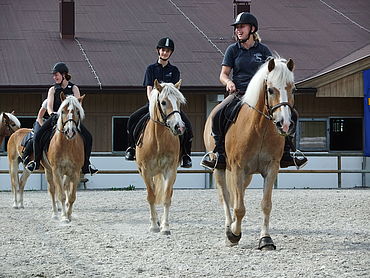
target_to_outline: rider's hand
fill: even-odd
[[[236,91],[236,87],[233,81],[232,80],[228,80],[226,83],[226,91],[230,93],[234,93]]]

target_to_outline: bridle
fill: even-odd
[[[16,126],[16,124],[12,122],[12,124],[9,122],[5,122],[5,126],[8,130],[10,134],[13,134],[15,132],[12,127]]]
[[[267,112],[267,114],[262,111],[261,111],[255,107],[250,105],[251,104],[246,103],[249,107],[253,109],[257,112],[264,116],[267,119],[273,121],[275,125],[278,124],[274,121],[273,114],[278,108],[285,106],[288,106],[291,112],[293,111],[293,109],[292,105],[288,102],[281,102],[273,106],[270,106],[268,99],[269,88],[267,86],[267,79],[265,79],[264,83],[265,91],[264,89],[265,100],[265,104]]]
[[[78,122],[73,119],[69,119],[63,122],[62,120],[62,130],[60,130],[57,126],[57,130],[64,135],[67,136],[67,131],[64,130],[65,125],[69,122],[71,122],[76,126],[76,130],[79,132],[80,132],[80,128],[79,128],[81,121],[79,116]],[[79,112],[76,113],[79,115]]]
[[[177,110],[175,110],[166,115],[163,111],[160,104],[158,97],[157,99],[157,104],[162,120],[163,121],[159,121],[151,118],[154,122],[164,126],[168,128],[170,128],[170,127],[167,122],[168,118],[177,113],[181,115],[181,112]]]

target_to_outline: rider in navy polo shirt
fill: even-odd
[[[168,61],[174,50],[174,42],[168,37],[160,39],[157,45],[158,57],[159,57],[157,62],[148,66],[145,73],[143,85],[145,86],[148,99],[149,99],[154,85],[154,80],[156,79],[160,82],[171,83],[176,84],[180,79],[180,73],[177,67],[169,63]],[[149,113],[149,102],[146,105],[135,112],[130,117],[127,126],[128,137],[129,141],[129,147],[126,151],[126,160],[135,160],[135,143],[133,135],[136,125],[145,115]],[[190,157],[192,140],[193,135],[191,123],[185,114],[181,111],[181,116],[186,128],[185,132],[181,137],[181,142],[182,160],[181,167],[188,168],[192,167],[192,162]]]
[[[259,34],[257,33],[258,27],[258,22],[255,16],[247,12],[242,12],[236,17],[235,21],[232,25],[234,28],[234,34],[237,42],[229,46],[226,51],[222,64],[220,79],[221,83],[226,86],[226,90],[229,94],[216,109],[212,121],[212,134],[215,140],[214,159],[209,160],[207,156],[201,161],[201,165],[213,169],[226,169],[225,146],[225,136],[220,125],[223,121],[224,116],[222,112],[224,107],[229,104],[234,100],[244,94],[250,81],[259,68],[272,54],[266,45],[262,44]],[[286,137],[286,141],[283,156],[280,162],[280,167],[284,168],[291,166],[303,167],[307,161],[306,157],[302,159],[294,158],[290,155],[290,149],[293,144],[291,138]],[[232,71],[232,79],[230,77]],[[297,117],[297,115],[292,116]]]

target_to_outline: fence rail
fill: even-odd
[[[366,169],[366,160],[362,153],[305,153],[305,156],[310,157],[337,157],[337,169],[329,169],[325,170],[315,169],[307,170],[301,169],[297,170],[297,169],[288,170],[280,169],[279,173],[296,173],[307,174],[338,174],[338,183],[337,181],[338,188],[342,188],[342,174],[362,174],[362,187],[366,187],[366,182],[365,175],[370,173],[370,169]],[[342,169],[342,157],[363,157],[362,169]],[[178,169],[177,173],[202,174],[209,174],[209,184],[212,188],[212,171],[207,169],[189,169],[185,170],[181,169]],[[139,174],[138,170],[128,170],[123,169],[121,170],[99,170],[98,174]],[[119,153],[94,153],[93,156],[105,157],[123,156]],[[7,170],[0,170],[0,174],[7,174],[10,172]],[[192,156],[203,156],[203,153],[193,153]],[[44,172],[39,170],[33,173],[42,173]],[[277,180],[274,187],[278,186]]]

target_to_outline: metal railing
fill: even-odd
[[[282,169],[279,170],[279,173],[291,173],[298,174],[296,173],[307,174],[337,174],[337,187],[340,188],[342,187],[342,174],[362,174],[362,187],[366,187],[366,177],[365,175],[370,173],[370,169],[366,170],[366,160],[362,153],[326,153],[312,152],[310,153],[304,153],[305,156],[310,157],[337,157],[337,169],[329,169],[325,170],[315,169],[308,170],[300,169],[299,170],[295,169],[288,170]],[[363,157],[362,169],[342,169],[342,157]],[[213,188],[212,171],[207,169],[178,169],[177,173],[186,174],[184,173],[197,174],[208,174],[209,188]],[[138,170],[127,170],[124,169],[120,170],[99,170],[98,174],[139,174]],[[93,153],[93,156],[106,157],[122,156],[122,153]],[[0,170],[0,174],[7,174],[10,172],[7,170]],[[192,156],[203,156],[203,153],[193,153]],[[275,183],[275,188],[279,187],[278,186],[278,179]],[[33,173],[42,173],[44,172],[39,170]]]

